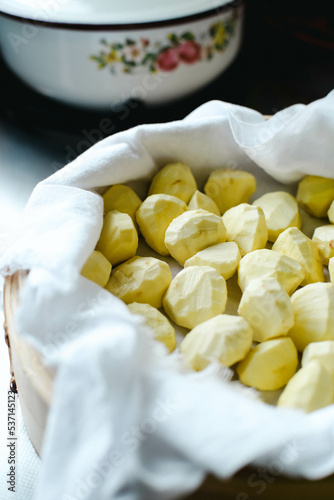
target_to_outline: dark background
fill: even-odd
[[[312,2],[312,7],[298,0],[281,1],[248,0],[246,7],[245,31],[242,49],[234,63],[216,80],[204,89],[183,100],[167,106],[148,110],[143,104],[131,102],[129,117],[121,120],[117,114],[109,113],[116,132],[141,123],[149,123],[181,119],[199,105],[211,99],[218,99],[254,108],[265,114],[272,114],[290,105],[301,102],[306,104],[325,95],[334,88],[334,20],[331,14],[331,2],[325,1]],[[28,88],[9,71],[0,58],[0,119],[39,137],[44,137],[50,142],[76,145],[83,129],[92,130],[101,121],[102,114],[80,110],[63,105],[41,96]]]

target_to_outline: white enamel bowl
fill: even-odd
[[[13,72],[28,85],[43,94],[63,102],[82,107],[97,109],[115,108],[129,99],[138,99],[149,105],[164,104],[190,94],[209,83],[225,70],[236,57],[241,46],[244,9],[244,1],[212,0],[170,0],[164,3],[147,0],[125,0],[121,2],[102,0],[91,2],[83,0],[0,0],[0,24],[1,48],[4,59]]]

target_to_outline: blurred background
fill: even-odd
[[[331,2],[320,0],[311,4],[296,0],[267,1],[263,0],[247,0],[246,5],[246,15],[242,47],[236,59],[228,69],[212,83],[197,93],[166,106],[150,108],[136,101],[128,102],[126,112],[94,112],[73,108],[37,94],[16,78],[0,58],[0,214],[6,213],[6,217],[0,217],[0,235],[7,232],[19,215],[36,183],[48,176],[73,159],[95,142],[108,135],[142,123],[164,122],[183,118],[196,107],[212,99],[218,99],[253,108],[265,114],[272,114],[295,103],[308,103],[324,96],[334,88],[334,19],[331,13]],[[110,126],[101,133],[99,125],[103,118],[108,118]]]
[[[270,114],[297,102],[307,103],[325,95],[333,88],[334,74],[334,18],[330,11],[331,2],[320,0],[315,3],[306,3],[299,0],[287,1],[247,0],[246,5],[246,18],[243,44],[240,52],[233,64],[217,79],[204,89],[189,97],[168,106],[149,109],[139,103],[133,102],[129,104],[129,115],[125,118],[118,113],[109,113],[114,125],[113,133],[140,123],[166,121],[182,118],[199,105],[211,99],[219,99],[254,108],[265,114]],[[61,141],[61,136],[80,135],[82,129],[92,129],[99,121],[99,113],[82,111],[62,105],[49,99],[38,95],[16,79],[1,60],[0,63],[0,113],[1,119],[24,129]]]
[[[246,15],[242,47],[236,59],[228,69],[212,83],[197,93],[166,106],[149,108],[137,101],[127,102],[127,112],[94,112],[73,108],[37,94],[16,78],[0,58],[0,214],[6,213],[6,217],[0,217],[0,235],[6,233],[19,215],[36,183],[63,166],[98,140],[108,135],[142,123],[164,122],[183,118],[196,107],[212,99],[218,99],[253,108],[265,114],[272,114],[295,103],[308,103],[324,96],[334,88],[334,19],[331,13],[331,2],[320,0],[311,4],[296,0],[267,1],[263,0],[247,0],[246,5]],[[99,126],[103,118],[108,118],[109,127],[102,132]]]
[[[142,123],[164,122],[183,118],[196,107],[214,98],[253,108],[265,114],[272,114],[295,103],[308,103],[324,96],[334,88],[334,19],[331,13],[331,2],[320,0],[313,4],[295,0],[266,1],[262,0],[247,0],[246,5],[246,15],[242,47],[236,59],[224,73],[204,89],[186,98],[165,106],[149,108],[139,102],[127,102],[127,112],[94,112],[73,108],[37,94],[16,78],[0,58],[0,213],[6,212],[6,217],[0,217],[0,234],[7,231],[24,206],[35,184],[66,164],[98,140],[108,135]],[[108,118],[110,126],[101,133],[99,125],[103,118]]]

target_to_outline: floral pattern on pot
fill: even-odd
[[[113,74],[118,66],[124,73],[133,73],[140,69],[147,69],[153,73],[160,71],[170,72],[174,70],[181,64],[193,64],[199,61],[210,60],[214,57],[215,53],[224,52],[235,32],[235,27],[237,16],[234,15],[226,20],[221,20],[211,25],[206,33],[196,35],[191,31],[187,31],[179,35],[172,33],[167,35],[166,41],[151,42],[148,38],[141,38],[137,40],[128,38],[122,43],[108,43],[107,39],[103,39],[99,42],[103,46],[98,55],[93,55],[89,58],[96,62],[99,69],[109,68]]]

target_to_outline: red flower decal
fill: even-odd
[[[189,64],[195,63],[197,61],[201,59],[201,47],[197,42],[193,41],[186,41],[186,42],[180,45],[178,49],[179,57],[182,62]]]
[[[164,50],[159,54],[156,61],[157,65],[161,70],[166,71],[171,71],[173,70],[178,66],[179,62],[179,57],[177,48],[173,47]]]

